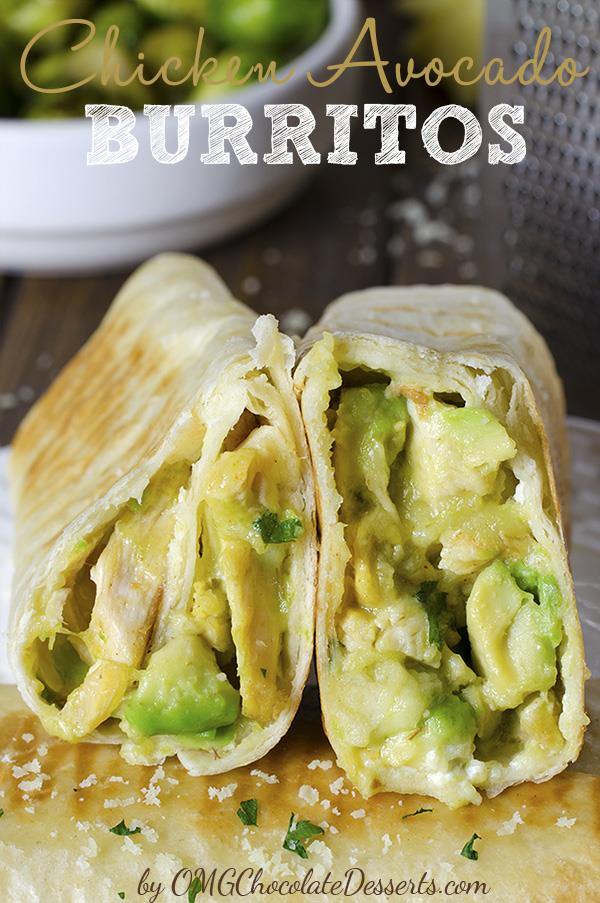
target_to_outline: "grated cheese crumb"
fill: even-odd
[[[329,785],[329,789],[334,795],[338,795],[342,792],[344,780],[343,775]]]
[[[83,789],[97,784],[97,776],[93,773],[88,776],[88,777],[84,779],[79,783],[79,787]]]
[[[330,809],[331,804],[329,800],[324,798],[321,802],[321,806],[326,810]]]
[[[33,792],[41,790],[44,781],[49,779],[48,775],[41,773],[29,780],[23,780],[17,785],[20,790],[25,793]]]
[[[125,836],[123,839],[122,849],[126,852],[129,852],[135,855],[139,856],[141,853],[141,849],[129,836]]]
[[[496,832],[497,836],[504,836],[513,834],[517,826],[524,823],[519,811],[515,811],[510,819],[500,825]]]
[[[576,822],[576,818],[568,818],[564,816],[560,816],[555,823],[556,826],[561,827],[571,828]]]
[[[159,797],[162,788],[151,780],[148,788],[142,788],[141,792],[143,799],[143,803],[146,805],[151,805],[160,806],[161,804]]]
[[[389,834],[385,833],[382,837],[383,845],[382,850],[382,854],[385,855],[387,854],[392,845],[392,841]]]
[[[41,771],[41,766],[38,759],[33,759],[32,761],[27,763],[22,766],[13,766],[12,773],[14,778],[19,779],[24,777],[29,774],[39,774]]]
[[[324,771],[328,770],[332,767],[333,763],[331,760],[323,760],[315,759],[310,762],[307,766],[309,770],[314,770],[318,768]]]
[[[125,780],[122,776],[111,776],[107,779],[109,783],[119,783],[128,784],[129,782]]]
[[[48,745],[45,743],[43,743],[38,746],[36,751],[39,756],[42,757],[46,756],[48,752]]]
[[[361,819],[365,817],[366,813],[364,808],[360,808],[362,809],[353,810],[350,814],[353,819]]]
[[[208,788],[208,794],[210,799],[216,799],[220,802],[233,796],[238,785],[235,782],[220,788],[212,786]]]
[[[308,785],[302,785],[298,791],[298,797],[310,805],[316,804],[319,800],[319,791],[315,788]]]
[[[126,807],[131,805],[136,802],[136,798],[133,796],[127,798],[121,799],[117,798],[111,799],[105,799],[103,805],[104,808],[109,809],[120,807]]]
[[[250,773],[251,775],[260,779],[265,783],[270,784],[276,784],[280,782],[276,775],[270,775],[258,769],[253,769]]]
[[[33,734],[29,733],[23,733],[22,736],[22,740],[26,743],[31,743],[35,738]]]
[[[329,828],[329,833],[333,834],[337,834],[340,832],[339,831],[334,825],[330,825]]]

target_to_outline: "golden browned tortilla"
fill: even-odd
[[[430,899],[426,891],[434,880],[439,899],[454,899],[457,886],[471,889],[463,898],[496,903],[519,900],[529,903],[587,903],[595,898],[600,881],[600,784],[597,735],[590,729],[579,764],[543,784],[523,783],[478,806],[452,810],[430,797],[384,793],[364,801],[336,764],[334,754],[319,725],[317,701],[309,695],[288,735],[260,761],[217,776],[191,777],[176,759],[159,768],[127,765],[113,746],[84,743],[73,745],[49,736],[11,686],[0,688],[0,806],[0,883],[3,901],[55,900],[83,903],[114,903],[122,891],[125,900],[150,899],[151,893],[138,897],[140,878],[164,886],[158,901],[186,899],[190,874],[183,870],[204,868],[207,879],[216,868],[215,884],[197,899],[225,900],[231,881],[240,880],[239,892],[228,899],[284,899],[279,894],[247,893],[260,868],[265,889],[270,881],[307,881],[293,899],[333,900],[345,898],[317,892],[328,874],[354,890],[363,882],[363,891],[348,899],[378,899],[364,895],[365,881],[405,882],[407,899]],[[308,860],[282,848],[292,813],[324,829],[306,844]],[[236,814],[242,800],[258,801],[258,827],[245,827]],[[588,685],[590,713],[598,715],[599,680]],[[475,832],[476,861],[460,855]],[[138,832],[125,837],[109,831],[121,823]],[[319,884],[308,891],[308,871]],[[413,881],[413,896],[406,890]]]
[[[567,495],[565,412],[562,387],[546,344],[526,318],[502,295],[476,286],[381,287],[348,295],[331,305],[303,342],[295,377],[314,467],[321,540],[318,583],[316,649],[324,725],[342,767],[365,796],[388,790],[432,794],[453,807],[477,802],[521,781],[548,779],[577,758],[587,721],[583,704],[585,669],[582,639],[566,548],[562,511]]]
[[[163,255],[145,264],[126,282],[101,325],[23,421],[12,447],[11,471],[15,513],[15,575],[9,649],[21,694],[49,732],[72,742],[86,740],[118,743],[128,761],[151,764],[176,753],[192,773],[217,773],[262,756],[287,730],[300,699],[312,654],[316,553],[312,481],[302,424],[291,381],[293,342],[279,333],[273,316],[258,317],[235,299],[212,269],[192,256]]]

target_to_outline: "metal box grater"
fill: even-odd
[[[573,414],[594,391],[596,416],[600,417],[600,403],[596,387],[600,374],[598,346],[600,339],[600,131],[600,0],[488,0],[487,43],[485,58],[501,57],[513,71],[531,55],[542,26],[550,26],[553,36],[548,69],[567,57],[574,57],[581,66],[591,66],[591,73],[570,86],[483,86],[481,115],[484,120],[490,107],[499,102],[525,105],[525,124],[517,127],[527,139],[527,156],[520,165],[484,166],[482,249],[487,282],[505,291],[530,317],[549,341],[567,387],[570,407]]]

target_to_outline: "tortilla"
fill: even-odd
[[[524,783],[481,805],[452,810],[430,798],[385,793],[364,801],[344,776],[320,727],[317,699],[309,693],[289,734],[262,760],[217,778],[191,777],[175,759],[156,769],[125,764],[114,747],[84,743],[75,745],[47,736],[37,718],[23,705],[14,688],[0,689],[0,746],[4,753],[0,769],[3,815],[0,819],[0,883],[6,900],[55,899],[80,903],[113,903],[121,891],[125,900],[137,899],[141,879],[163,885],[158,901],[176,900],[171,884],[184,900],[191,875],[180,870],[204,868],[207,883],[214,868],[222,879],[220,896],[217,878],[198,899],[225,900],[230,881],[241,880],[229,898],[240,900],[261,867],[264,893],[258,888],[246,900],[279,899],[279,893],[266,894],[269,881],[305,880],[304,890],[291,895],[293,899],[343,900],[331,891],[331,880],[339,880],[355,891],[361,881],[407,882],[404,895],[425,901],[432,878],[437,889],[453,897],[457,887],[447,882],[471,882],[469,899],[501,903],[515,899],[536,903],[593,900],[600,880],[600,776],[578,772],[573,767],[542,785]],[[323,827],[324,832],[306,843],[307,860],[282,848],[291,813]],[[258,827],[244,826],[236,814],[242,800],[258,800]],[[472,845],[480,858],[470,861],[460,853],[475,832],[480,837]],[[332,876],[324,894],[307,882],[308,870],[321,889],[328,871]],[[138,833],[122,837],[109,831],[121,823]],[[597,718],[598,681],[594,681],[595,702],[590,696],[589,705]],[[589,731],[582,758],[595,754]],[[366,899],[365,885],[353,899]]]
[[[585,670],[582,639],[566,550],[563,514],[567,497],[565,411],[561,384],[546,344],[525,317],[500,294],[476,287],[378,288],[348,295],[331,305],[303,342],[295,378],[314,467],[321,539],[317,609],[317,663],[325,730],[347,775],[365,796],[388,790],[430,794],[452,806],[478,802],[524,780],[543,781],[562,771],[579,753],[587,720],[583,705]]]
[[[174,753],[195,774],[217,773],[261,757],[285,733],[298,706],[312,655],[316,554],[312,481],[302,426],[291,382],[293,343],[279,334],[273,316],[258,317],[235,299],[208,265],[186,255],[163,255],[142,266],[126,283],[97,331],[26,417],[13,444],[11,466],[15,513],[15,575],[9,651],[21,694],[49,732],[70,741],[117,742],[130,762],[158,763]]]

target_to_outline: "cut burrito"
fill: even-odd
[[[351,294],[332,304],[306,338],[296,379],[315,472],[321,546],[317,600],[317,660],[324,725],[342,766],[364,796],[387,790],[428,794],[452,806],[481,802],[482,791],[491,796],[518,782],[551,778],[579,755],[586,718],[583,705],[584,665],[582,639],[566,551],[561,505],[565,498],[564,469],[567,457],[563,392],[548,348],[528,320],[501,295],[484,289],[445,286],[377,289]]]
[[[192,774],[218,773],[261,757],[285,733],[298,706],[312,654],[316,554],[312,484],[302,424],[291,381],[293,342],[279,334],[273,316],[257,316],[236,300],[209,267],[192,257],[168,254],[147,263],[125,284],[96,333],[67,367],[23,422],[12,448],[12,475],[16,520],[16,569],[10,639],[12,661],[21,693],[50,733],[70,741],[89,740],[119,743],[127,761],[151,764],[175,753]]]

